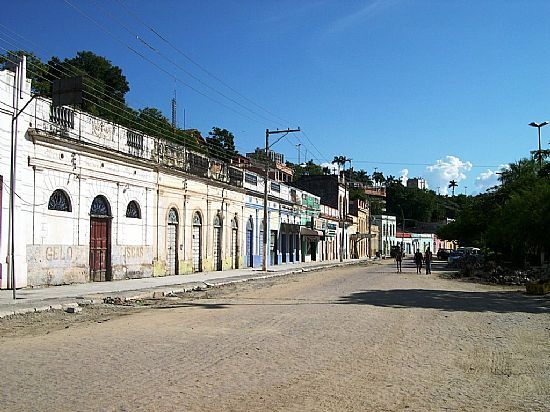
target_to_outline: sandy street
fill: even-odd
[[[417,275],[408,260],[403,274],[396,274],[390,264],[341,268],[243,284],[209,292],[208,298],[173,299],[145,308],[94,308],[75,315],[59,313],[18,319],[0,320],[2,372],[0,409],[4,411],[312,411],[545,411],[550,410],[550,297],[529,297],[513,288],[481,285],[441,278],[437,275]],[[83,321],[73,322],[79,315]]]

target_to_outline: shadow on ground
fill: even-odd
[[[374,290],[358,292],[340,298],[339,302],[345,304],[362,304],[382,307],[401,308],[419,308],[436,309],[444,311],[490,312],[504,313],[513,312],[538,313],[550,313],[550,298],[542,296],[528,296],[516,291],[496,292],[475,292],[417,289],[397,289],[393,290]]]

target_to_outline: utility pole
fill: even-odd
[[[347,252],[347,248],[345,246],[345,220],[347,213],[347,185],[345,177],[346,167],[346,162],[350,162],[350,171],[351,169],[351,163],[352,159],[344,158],[343,165],[344,166],[343,173],[343,178],[344,194],[341,211],[340,217],[341,231],[340,254],[339,259],[341,263],[344,257],[343,255]]]
[[[294,145],[297,147],[298,151],[298,163],[296,164],[300,165],[301,164],[300,159],[301,159],[300,155],[300,151],[301,143],[296,144],[298,145]]]
[[[265,140],[265,166],[264,183],[263,216],[264,214],[263,223],[263,235],[262,266],[262,271],[267,271],[267,243],[268,235],[267,231],[268,225],[267,226],[268,212],[268,183],[269,161],[269,148],[275,144],[280,140],[287,134],[293,132],[299,132],[300,128],[296,129],[291,129],[270,131],[269,129],[266,129]],[[272,134],[284,134],[282,136],[270,145],[269,142],[269,136]]]

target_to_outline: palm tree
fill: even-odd
[[[349,159],[345,156],[334,156],[334,158],[332,162],[333,164],[337,164],[339,172],[340,172],[341,166],[345,166],[345,163],[351,160],[352,159]]]
[[[458,187],[458,184],[454,179],[450,181],[448,187],[452,189],[452,195],[454,198],[455,192],[455,188]]]
[[[372,177],[377,186],[378,185],[386,180],[382,172],[374,172],[372,175]]]

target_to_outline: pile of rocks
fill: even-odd
[[[461,274],[480,279],[481,281],[490,283],[506,285],[525,285],[532,282],[550,280],[550,268],[546,266],[531,268],[524,270],[514,270],[501,265],[497,265],[493,262],[485,262],[481,267],[471,268],[461,270]]]

